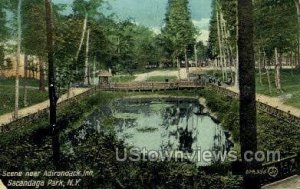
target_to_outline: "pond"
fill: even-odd
[[[193,155],[192,161],[196,161],[199,166],[209,165],[218,160],[216,156],[219,154],[226,155],[232,145],[229,139],[229,133],[224,131],[220,124],[208,115],[202,113],[203,107],[199,104],[198,100],[189,98],[185,99],[173,99],[169,98],[165,99],[133,99],[121,99],[116,101],[109,107],[102,107],[93,113],[85,123],[85,125],[90,125],[96,132],[100,132],[105,128],[104,123],[100,116],[99,112],[106,112],[106,114],[115,118],[114,126],[114,130],[119,140],[123,140],[128,146],[134,147],[143,153],[153,151],[157,152],[161,155],[167,152],[182,152],[185,160],[187,154]],[[85,135],[93,131],[87,131],[85,126],[79,133],[77,137],[84,139]],[[205,152],[217,154],[205,161],[201,157]],[[172,158],[177,156],[172,153]]]

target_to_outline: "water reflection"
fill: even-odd
[[[117,134],[118,138],[130,146],[138,147],[140,149],[168,151],[180,150],[186,153],[190,153],[201,150],[202,152],[207,150],[224,153],[229,150],[232,145],[227,139],[229,134],[223,130],[221,126],[210,117],[201,113],[202,108],[196,100],[155,100],[151,99],[137,100],[123,100],[114,101],[112,107],[101,107],[91,115],[79,129],[69,134],[69,138],[73,145],[77,145],[87,137],[94,134],[100,134],[104,132],[107,124],[107,119],[113,117],[114,130]]]
[[[154,101],[156,100],[139,102],[130,100],[130,101],[123,100],[115,102],[113,115],[119,119],[116,129],[119,138],[123,140],[129,145],[150,150],[159,150],[166,151],[179,150],[184,152],[191,153],[195,150],[199,150],[203,151],[207,150],[225,153],[228,142],[221,126],[216,123],[207,115],[201,114],[202,108],[197,101],[185,100],[187,101]]]

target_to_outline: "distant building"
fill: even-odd
[[[25,55],[23,54],[22,53],[20,59],[19,72],[19,76],[23,78],[25,77],[39,79],[40,74],[39,71],[39,59],[33,56],[27,56],[27,65],[25,65]],[[17,61],[15,53],[10,55],[6,55],[5,58],[4,62],[1,64],[0,71],[0,77],[7,77],[7,78],[16,76],[16,69]]]
[[[97,75],[99,78],[99,85],[109,85],[111,81],[112,73],[110,68],[107,72],[107,70],[99,70],[97,74]]]

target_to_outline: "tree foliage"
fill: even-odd
[[[197,33],[195,28],[191,20],[191,15],[190,11],[188,7],[188,0],[169,0],[165,18],[165,26],[162,30],[162,35],[163,35],[165,51],[168,53],[169,59],[174,59],[184,55],[186,49],[192,49],[195,42],[195,38]]]

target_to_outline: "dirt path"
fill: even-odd
[[[284,102],[278,97],[272,97],[260,94],[256,94],[256,100],[263,103],[267,104],[273,107],[277,107],[278,109],[287,112],[291,112],[289,113],[297,117],[300,117],[300,109],[284,104]],[[232,87],[227,87],[227,89],[237,93],[239,93],[239,92],[236,88]]]
[[[42,102],[32,106],[24,108],[19,110],[19,118],[21,118],[47,108],[49,107],[49,100]],[[3,125],[5,125],[13,121],[13,112],[12,112],[0,116],[0,127]],[[69,98],[71,98],[87,91],[88,90],[90,89],[86,88],[71,88],[70,94]],[[58,103],[59,103],[68,99],[68,95],[66,93],[59,98]]]
[[[300,176],[296,175],[297,176],[293,176],[283,180],[270,184],[263,187],[261,188],[264,189],[300,189]]]
[[[180,71],[180,73],[178,73],[178,70],[171,70],[173,71],[168,70],[154,71],[146,73],[141,74],[137,74],[135,75],[136,77],[134,81],[138,82],[145,81],[150,77],[157,76],[174,76],[181,79],[187,79],[187,75],[186,70],[185,68],[181,68]],[[203,68],[196,68],[192,67],[194,68],[190,68],[190,73],[197,72],[201,71]]]

